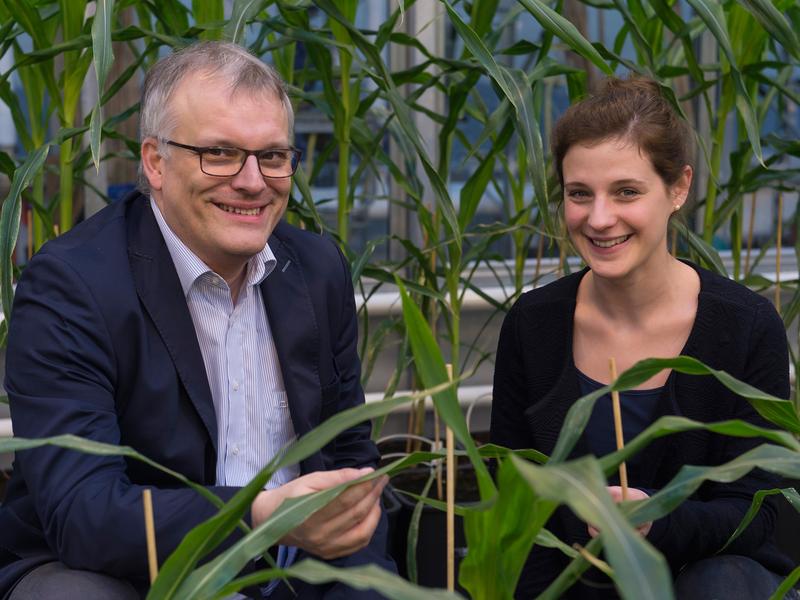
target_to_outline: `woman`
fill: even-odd
[[[789,396],[788,354],[783,323],[768,301],[734,282],[671,256],[667,247],[668,221],[685,206],[692,179],[690,161],[691,133],[651,80],[608,80],[600,93],[571,107],[555,126],[551,146],[563,192],[564,218],[570,239],[588,267],[520,297],[503,323],[497,353],[490,441],[513,448],[534,448],[548,454],[552,451],[566,413],[575,400],[609,382],[608,359],[613,356],[620,372],[647,357],[691,356],[783,399]],[[776,508],[767,502],[747,530],[726,550],[727,556],[713,558],[745,515],[755,490],[776,487],[775,478],[758,470],[731,484],[707,483],[670,515],[639,529],[666,557],[676,577],[677,598],[767,598],[793,566],[771,543]],[[737,418],[765,425],[748,403],[712,379],[663,371],[621,397],[625,438],[629,440],[661,415],[674,414],[705,422]],[[685,464],[716,465],[732,459],[761,442],[698,431],[661,438],[628,463],[629,499],[646,498],[668,482]],[[528,560],[517,590],[518,597],[531,598],[548,586],[569,561],[559,551],[536,547]],[[600,456],[616,449],[609,396],[599,400],[573,456],[591,453]],[[547,527],[567,543],[585,544],[597,532],[563,507],[553,517]],[[595,573],[585,577],[568,592],[574,598],[616,597],[612,584]],[[619,501],[619,488],[612,485],[608,491]]]

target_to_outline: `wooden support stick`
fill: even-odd
[[[620,405],[619,392],[615,390],[611,392],[614,424],[617,450],[624,449],[624,439],[622,427],[621,409]],[[626,463],[622,462],[619,466],[619,473],[622,496],[623,501],[627,499],[627,487],[628,489]],[[612,384],[617,380],[617,373],[615,360],[613,357],[609,359],[609,366],[611,381]]]
[[[781,300],[780,296],[781,290],[781,283],[780,279],[781,263],[782,237],[782,223],[783,201],[782,192],[779,192],[778,197],[776,245],[776,262],[775,285],[775,297],[774,302],[776,310],[780,315],[781,309]]]
[[[437,459],[435,468],[437,489],[437,498],[441,501],[443,497],[443,486],[442,467],[442,463],[440,459]],[[434,403],[434,447],[437,452],[441,447],[440,425],[438,412]]]
[[[455,480],[456,476],[454,448],[454,437],[453,432],[449,426],[446,427],[446,500],[447,510],[446,514],[447,522],[447,589],[454,592],[455,582],[455,515],[454,511],[455,499]],[[451,381],[453,376],[452,369],[452,364],[447,365],[448,377]]]
[[[754,227],[756,203],[756,192],[753,192],[751,198],[750,215],[748,226],[747,247],[744,274],[746,277],[750,272],[750,261],[752,248]]]
[[[147,487],[143,492],[144,515],[146,536],[148,561],[150,583],[152,584],[156,578],[158,573],[158,569],[156,544],[152,500],[151,490]]]

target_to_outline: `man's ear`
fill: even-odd
[[[144,139],[141,145],[141,158],[142,172],[146,178],[152,190],[160,190],[162,186],[163,173],[164,167],[164,158],[159,151],[158,142],[155,138],[149,137]]]

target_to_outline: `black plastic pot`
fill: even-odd
[[[447,584],[446,547],[446,537],[447,529],[445,512],[426,505],[422,510],[420,520],[416,554],[418,584],[427,587],[445,588]],[[420,495],[430,472],[428,467],[407,470],[394,478],[386,488],[383,496],[392,496],[401,507],[390,528],[390,552],[396,563],[401,576],[408,578],[407,552],[408,534],[416,500],[412,497],[401,493],[401,489]],[[460,504],[478,501],[474,472],[470,465],[461,465],[458,470],[457,501]],[[464,535],[462,517],[455,515],[455,570],[457,583],[460,563],[467,554],[466,541]],[[436,484],[434,483],[430,494],[431,498],[436,498]],[[464,594],[466,592],[456,584],[456,590]]]

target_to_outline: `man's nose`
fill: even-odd
[[[260,171],[257,159],[253,154],[247,157],[243,166],[239,173],[234,177],[231,183],[233,187],[250,193],[257,193],[262,191],[266,186],[265,180]]]

